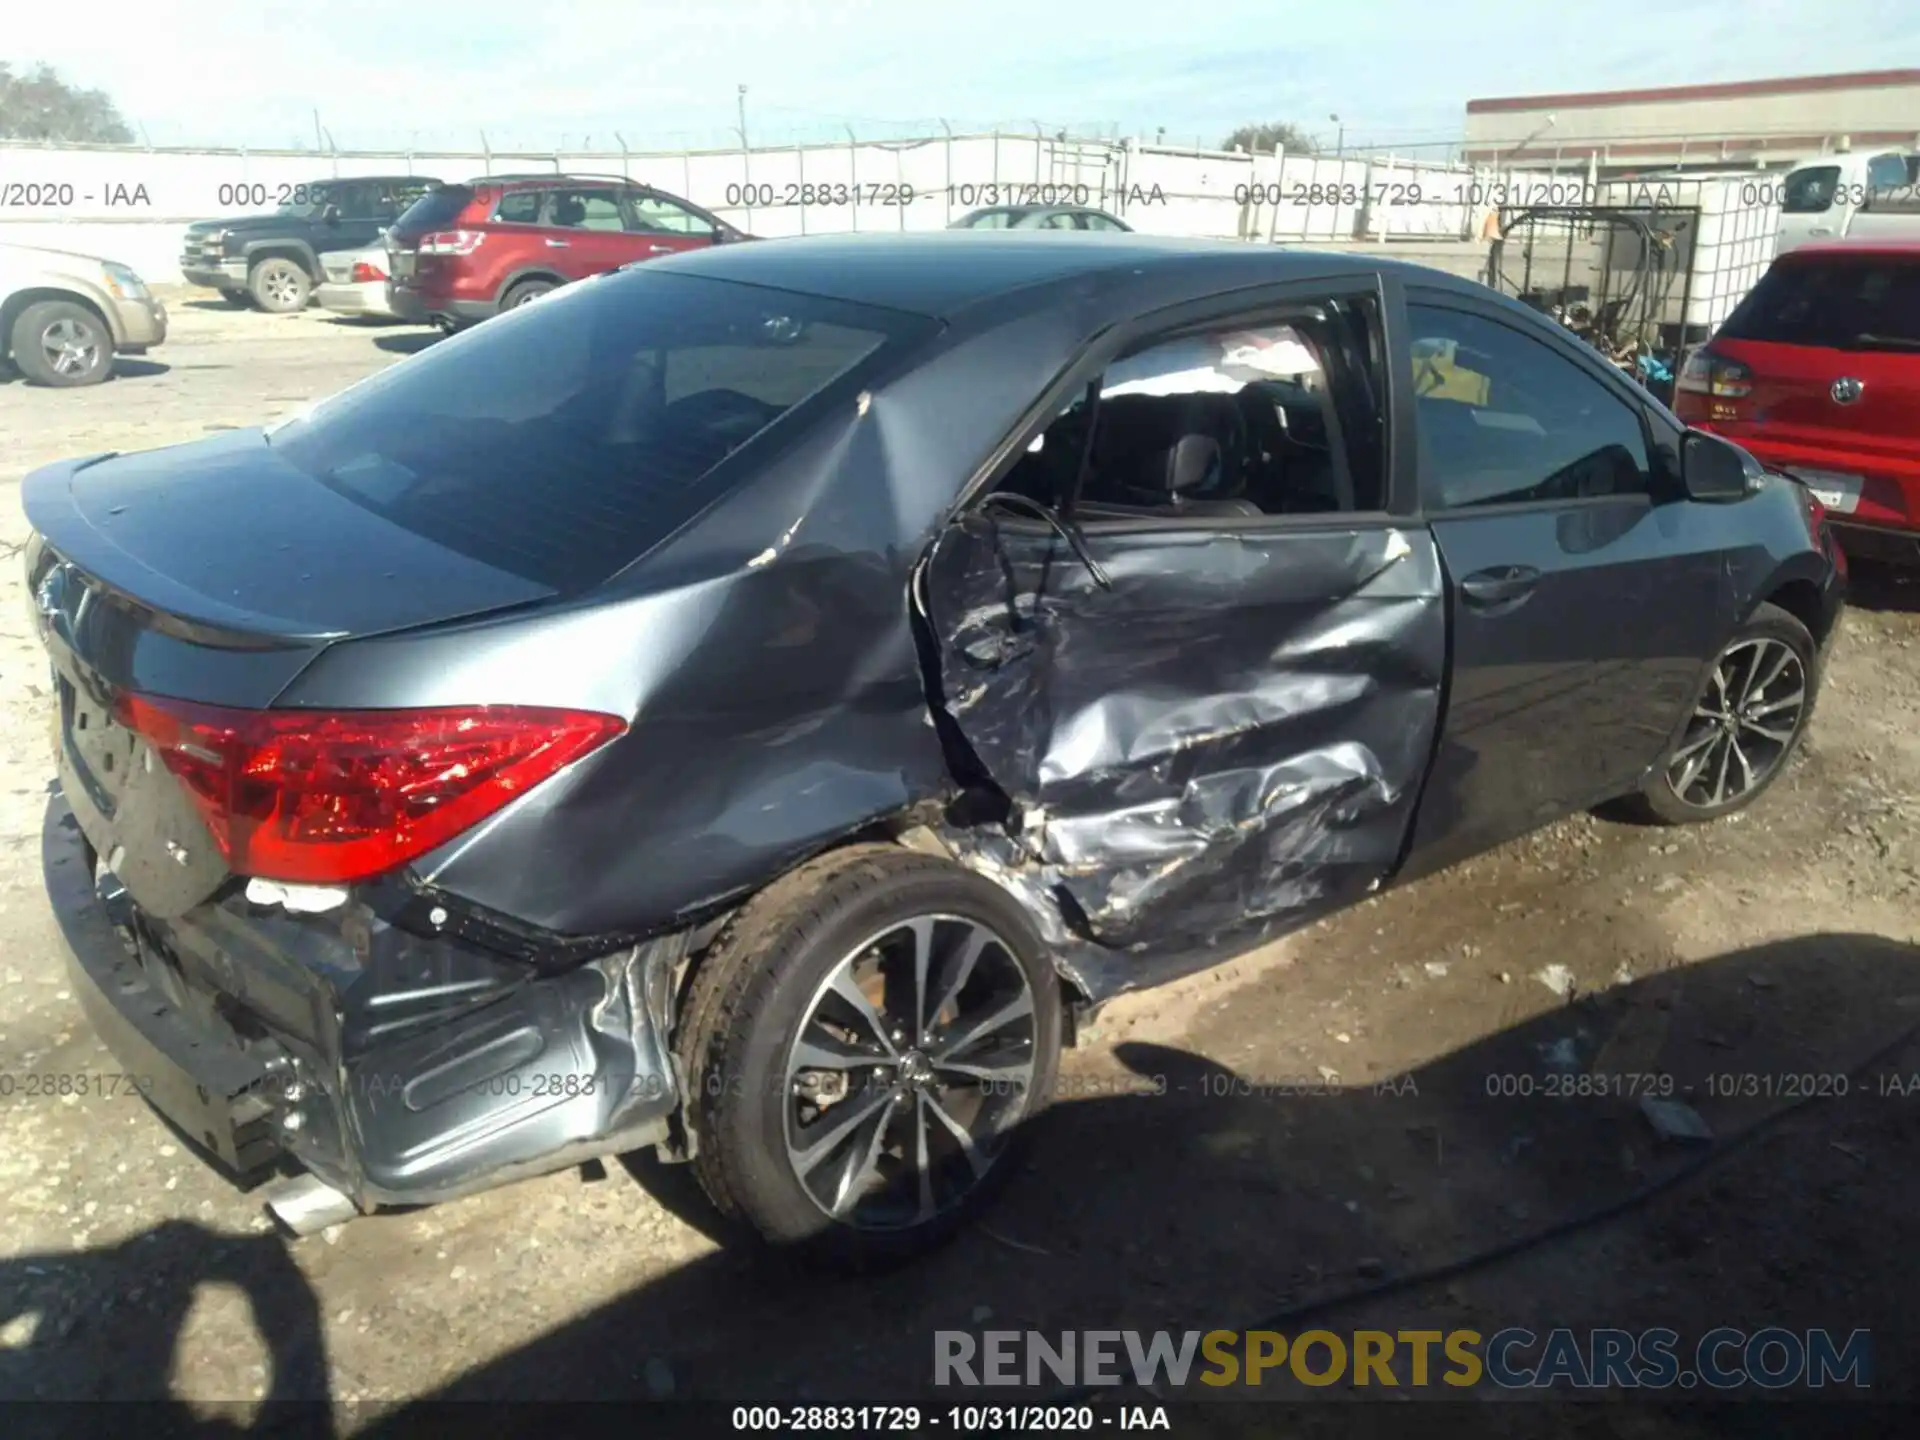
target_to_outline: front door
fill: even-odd
[[[1733,616],[1713,508],[1688,500],[1631,384],[1607,375],[1603,361],[1464,297],[1415,289],[1407,305],[1422,494],[1446,570],[1453,650],[1450,694],[1435,763],[1418,819],[1410,873],[1432,869],[1633,788],[1670,741]]]
[[[646,260],[712,245],[716,231],[714,222],[666,196],[650,190],[634,189],[627,196],[629,241],[627,255],[629,260]]]
[[[1103,365],[1091,356],[1084,392],[1035,433],[981,501],[959,518],[930,551],[919,591],[938,651],[943,715],[1014,814],[1009,823],[1035,875],[1084,934],[1114,949],[1176,951],[1260,938],[1363,894],[1391,870],[1401,852],[1437,724],[1445,649],[1441,572],[1430,534],[1390,513],[1382,302],[1373,276],[1347,287],[1320,286],[1236,315],[1143,337]]]

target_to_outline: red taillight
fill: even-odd
[[[1676,382],[1677,390],[1711,395],[1722,398],[1739,398],[1750,394],[1752,377],[1749,367],[1720,356],[1704,346],[1688,357]]]
[[[420,254],[465,256],[472,253],[485,239],[485,232],[469,230],[454,230],[430,233],[422,237],[417,248]]]
[[[328,712],[236,710],[127,694],[116,706],[117,718],[149,743],[189,793],[234,873],[295,883],[338,884],[371,877],[404,864],[448,841],[625,729],[625,721],[607,714],[529,707],[502,707]]]
[[[351,283],[360,283],[385,282],[388,278],[387,273],[377,265],[365,261],[355,262],[351,274]]]

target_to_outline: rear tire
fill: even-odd
[[[557,288],[553,282],[542,280],[530,280],[520,282],[507,291],[503,297],[499,307],[501,311],[511,310],[539,299]]]
[[[1702,686],[1682,735],[1644,782],[1638,805],[1644,817],[1663,824],[1699,823],[1737,812],[1762,795],[1784,771],[1812,718],[1819,685],[1819,650],[1806,626],[1786,610],[1763,603],[1721,651]]]
[[[254,263],[249,273],[249,292],[258,307],[269,313],[282,314],[296,313],[304,309],[310,299],[312,286],[310,277],[298,262],[284,257],[270,257]]]
[[[76,302],[52,300],[29,305],[14,321],[9,344],[14,363],[29,382],[49,387],[70,388],[100,383],[112,374],[114,350],[112,337],[102,319],[88,307]]]
[[[942,1243],[993,1201],[1010,1176],[1054,1085],[1062,1030],[1062,988],[1044,948],[1018,903],[996,885],[946,860],[889,845],[862,845],[828,853],[784,877],[745,905],[695,971],[675,1048],[690,1090],[685,1115],[695,1146],[694,1173],[715,1207],[772,1247],[841,1268],[864,1269],[903,1261]]]

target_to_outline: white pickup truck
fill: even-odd
[[[1779,183],[1782,211],[1775,253],[1783,253],[1805,243],[1842,238],[1920,238],[1920,154],[1895,151],[1842,152],[1809,158],[1792,168]]]

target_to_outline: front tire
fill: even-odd
[[[1819,679],[1819,651],[1805,624],[1778,606],[1762,604],[1716,658],[1681,736],[1644,784],[1641,800],[1648,817],[1663,824],[1697,823],[1740,811],[1778,780],[1812,717]]]
[[[12,359],[24,377],[33,383],[53,387],[68,388],[100,383],[112,373],[114,349],[111,335],[98,315],[80,303],[55,300],[30,304],[15,320],[10,338]]]
[[[1017,1157],[1054,1086],[1062,1031],[1061,984],[1021,906],[999,887],[947,860],[888,845],[864,845],[828,853],[784,877],[745,906],[695,972],[676,1047],[690,1091],[685,1114],[695,1143],[694,1172],[715,1207],[774,1247],[842,1267],[861,1268],[898,1262],[942,1243],[990,1203],[1016,1168]]]
[[[249,271],[249,291],[255,303],[265,312],[279,314],[297,313],[305,308],[311,295],[311,280],[304,268],[296,261],[282,257],[270,257],[257,262]]]

